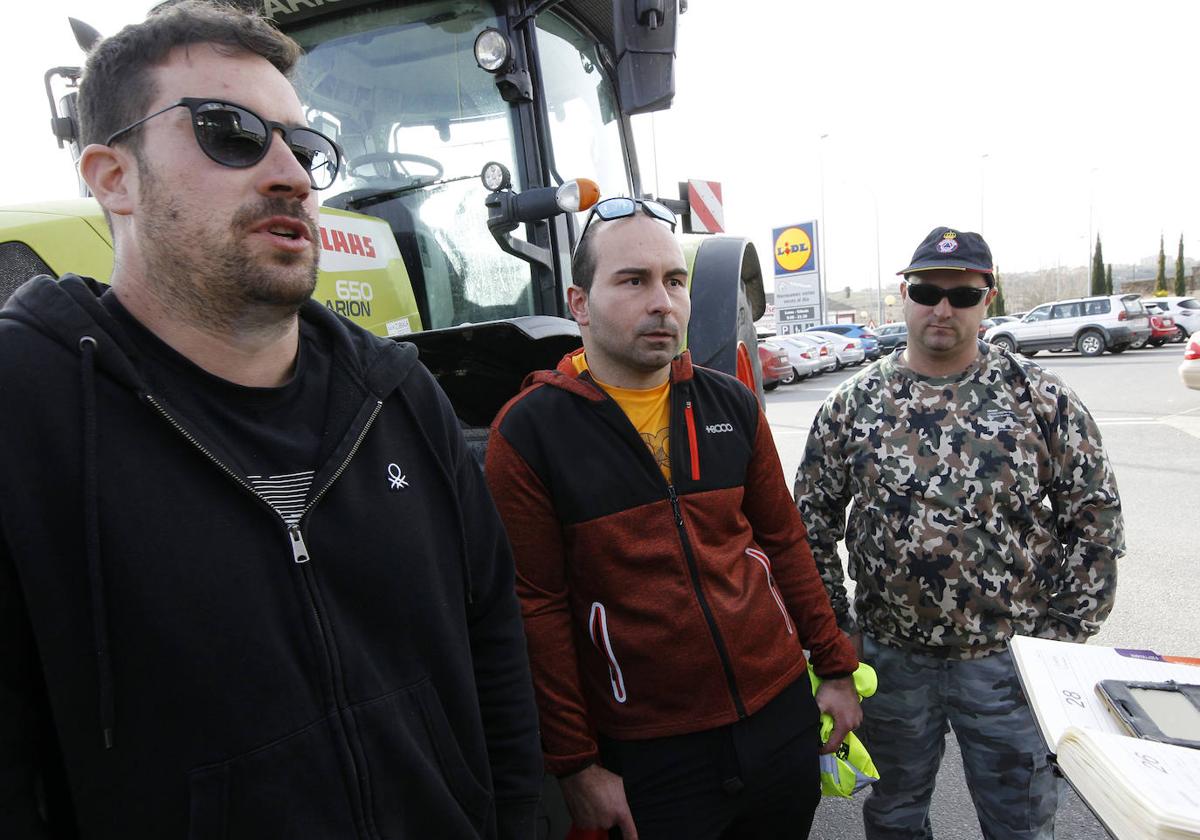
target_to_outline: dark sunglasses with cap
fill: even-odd
[[[906,290],[908,295],[915,303],[926,306],[936,306],[945,298],[953,308],[970,308],[982,302],[994,284],[994,271],[990,249],[980,234],[968,231],[960,231],[946,227],[937,227],[928,234],[914,252],[910,265],[897,273],[909,281]],[[912,282],[909,276],[932,270],[951,270],[977,272],[983,276],[988,285],[983,288],[971,286],[945,288],[929,283]]]

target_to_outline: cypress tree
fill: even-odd
[[[1156,279],[1155,292],[1156,296],[1165,296],[1167,292],[1165,269],[1165,255],[1163,238],[1160,233],[1160,248],[1158,258],[1158,265]]]
[[[1175,275],[1174,294],[1181,297],[1186,295],[1186,283],[1184,275],[1184,247],[1183,236],[1181,233],[1179,241]]]
[[[1090,293],[1093,295],[1101,295],[1105,294],[1105,273],[1100,236],[1097,233],[1091,275]]]
[[[997,291],[996,295],[989,305],[987,313],[988,318],[1006,314],[1005,304],[1001,282],[1000,272],[997,267],[994,273],[994,279]]]
[[[1108,264],[1106,271],[1105,290],[1105,295],[1113,295],[1112,265]]]

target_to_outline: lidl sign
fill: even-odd
[[[817,251],[816,220],[776,229],[773,231],[775,275],[780,275],[818,271]]]

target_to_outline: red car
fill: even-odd
[[[1176,338],[1178,334],[1178,329],[1172,316],[1147,308],[1152,330],[1149,336],[1135,340],[1131,345],[1131,349],[1138,349],[1147,345],[1156,347]]]
[[[779,345],[768,342],[759,342],[758,350],[761,366],[764,391],[771,391],[778,387],[781,379],[792,373],[792,367],[788,355],[787,350]]]

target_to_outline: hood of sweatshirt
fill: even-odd
[[[576,368],[574,359],[585,351],[581,348],[564,355],[554,370],[542,370],[531,373],[524,381],[522,389],[539,384],[545,384],[562,389],[581,397],[597,402],[603,401],[607,396],[587,370],[581,374]],[[670,381],[673,385],[693,379],[693,368],[690,351],[685,350],[671,361]]]
[[[68,274],[57,281],[47,276],[33,278],[18,289],[0,312],[0,318],[20,321],[58,342],[73,352],[80,353],[80,344],[94,342],[94,367],[139,394],[145,394],[147,386],[137,366],[135,349],[123,334],[121,327],[100,302],[100,297],[109,287],[92,279]],[[377,337],[360,330],[352,330],[344,320],[311,298],[300,309],[299,316],[329,336],[335,353],[335,361],[364,388],[381,399],[403,382],[418,359],[415,346]]]

